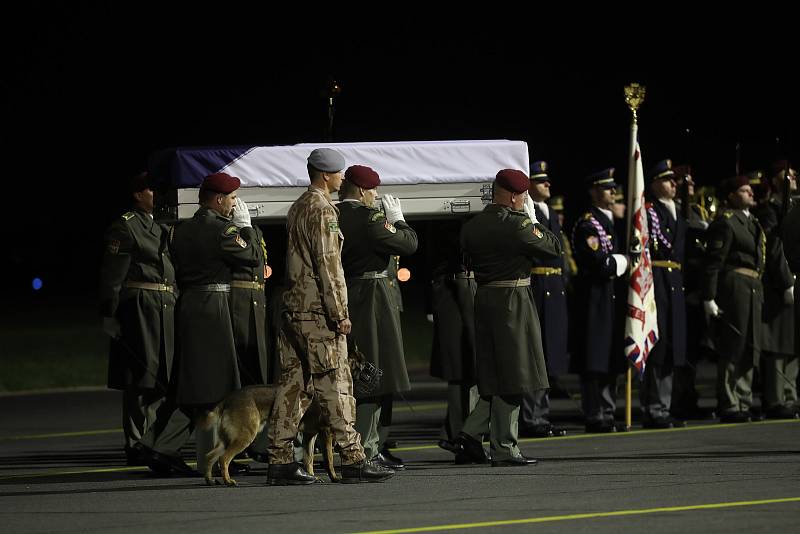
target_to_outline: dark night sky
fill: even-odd
[[[647,97],[640,116],[640,138],[646,166],[668,156],[678,163],[691,162],[700,183],[710,183],[734,173],[735,144],[741,141],[744,170],[767,166],[778,153],[800,160],[800,137],[795,129],[800,116],[795,37],[768,31],[715,28],[715,20],[687,24],[683,18],[637,30],[642,39],[632,45],[622,29],[593,25],[591,13],[582,13],[582,23],[507,26],[487,19],[466,24],[420,23],[421,14],[408,14],[391,23],[306,25],[296,16],[233,10],[198,12],[191,8],[121,8],[97,1],[77,7],[32,7],[5,22],[16,30],[4,38],[2,139],[7,183],[14,180],[12,212],[19,214],[19,222],[3,225],[3,243],[15,243],[1,273],[18,294],[29,292],[32,275],[51,280],[50,291],[65,291],[75,277],[95,288],[103,228],[121,211],[118,184],[142,166],[151,150],[176,146],[227,144],[284,144],[323,141],[326,107],[320,92],[328,76],[335,76],[344,89],[336,104],[336,141],[475,139],[505,138],[527,140],[534,159],[548,159],[558,188],[577,204],[583,175],[613,165],[625,174],[630,114],[623,101],[622,87],[633,80],[647,85]],[[769,27],[752,17],[747,27]]]

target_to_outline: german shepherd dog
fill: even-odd
[[[206,456],[205,480],[208,485],[221,484],[211,474],[213,465],[218,462],[224,485],[233,486],[238,484],[229,475],[229,465],[232,459],[252,443],[258,433],[262,431],[270,417],[275,400],[277,385],[263,385],[261,386],[249,386],[233,392],[220,402],[208,415],[202,426],[207,430],[213,429],[214,437],[214,447]],[[328,420],[323,420],[321,406],[315,396],[301,421],[299,428],[303,435],[304,469],[313,476],[314,448],[317,436],[321,435],[324,443],[324,464],[332,482],[338,482],[340,478],[333,465],[333,432]],[[365,366],[364,355],[356,350],[349,351],[348,360],[354,380],[358,380]]]

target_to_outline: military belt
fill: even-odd
[[[531,273],[535,275],[549,276],[550,275],[562,275],[562,268],[542,267],[535,267],[531,269]]]
[[[760,275],[758,271],[751,269],[742,267],[738,267],[731,270],[734,272],[756,279],[760,278]]]
[[[530,286],[531,283],[530,278],[519,278],[521,279],[492,281],[486,282],[479,284],[483,287],[504,288],[509,288]]]
[[[231,284],[222,284],[218,283],[216,284],[210,284],[202,285],[190,286],[184,289],[184,291],[192,291],[215,292],[230,292]]]
[[[474,279],[474,272],[470,271],[468,272],[460,272],[454,273],[449,277],[454,280],[459,279]]]
[[[128,288],[137,289],[149,290],[154,291],[162,291],[172,293],[174,292],[173,286],[159,283],[143,282],[129,281],[125,281],[124,286]]]
[[[673,269],[682,270],[682,265],[678,262],[671,261],[665,260],[653,260],[651,264],[655,267]]]
[[[232,288],[247,289],[260,290],[264,290],[264,284],[256,281],[252,281],[232,280],[230,286]]]
[[[365,272],[359,276],[352,277],[351,279],[375,279],[388,278],[388,273],[385,269],[384,271],[369,271]]]

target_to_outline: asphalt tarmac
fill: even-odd
[[[325,482],[303,487],[267,487],[265,465],[248,460],[252,473],[238,477],[239,487],[207,487],[201,478],[157,478],[145,467],[125,467],[120,427],[120,393],[103,389],[0,396],[0,531],[9,533],[132,532],[152,533],[351,532],[384,531],[391,532],[468,531],[483,532],[615,532],[620,530],[656,532],[797,532],[800,528],[800,425],[797,420],[725,425],[712,419],[691,421],[686,429],[644,430],[634,421],[633,431],[601,435],[583,434],[578,401],[567,398],[553,400],[553,418],[568,429],[567,437],[521,440],[522,453],[540,459],[536,467],[454,466],[452,454],[436,446],[445,407],[445,385],[420,375],[414,382],[412,392],[396,402],[392,436],[398,443],[393,452],[409,465],[386,483],[346,485]],[[714,406],[709,382],[701,387],[703,406]],[[191,444],[184,452],[187,461],[194,461]]]

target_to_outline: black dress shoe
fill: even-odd
[[[298,463],[295,462],[286,464],[270,464],[268,470],[267,485],[274,486],[299,485],[306,485],[315,483],[315,477],[307,473],[303,467]]]
[[[796,409],[792,406],[776,406],[770,408],[766,410],[765,414],[767,419],[798,419],[798,413]]]
[[[671,417],[652,417],[648,416],[643,419],[642,427],[646,429],[669,429],[674,427]]]
[[[255,451],[251,449],[247,449],[247,455],[253,460],[260,463],[269,464],[269,457],[267,453],[259,452]]]
[[[602,421],[591,421],[585,423],[585,431],[588,433],[612,433],[617,431],[616,427],[612,422]]]
[[[397,470],[401,470],[405,468],[403,460],[396,456],[392,454],[388,448],[384,446],[381,450],[379,454],[387,461],[400,467],[396,467],[388,466],[392,469]]]
[[[527,438],[545,438],[553,436],[552,425],[546,424],[539,424],[539,425],[520,427],[519,430],[519,436]]]
[[[345,465],[341,466],[341,483],[382,482],[394,476],[395,471],[382,466],[370,460],[364,460],[355,464]]]
[[[137,443],[130,447],[126,446],[124,450],[126,458],[126,466],[148,466],[147,457],[141,444]]]
[[[379,453],[372,458],[372,462],[386,468],[396,471],[405,469],[405,465],[402,463],[395,462],[386,457],[384,453]]]
[[[491,460],[491,467],[515,467],[535,465],[539,462],[535,459],[531,458],[520,455],[522,456],[508,458],[499,460]]]
[[[450,452],[456,454],[461,451],[461,447],[457,445],[452,441],[444,439],[440,439],[442,440],[438,440],[437,445],[441,448]]]
[[[147,456],[147,466],[155,473],[164,476],[168,476],[175,474],[186,476],[199,476],[199,473],[188,465],[178,456],[160,453],[151,449],[144,449]]]
[[[724,412],[720,417],[720,422],[729,424],[736,423],[746,423],[751,422],[751,415],[747,412]]]
[[[456,455],[456,464],[472,463],[481,464],[488,464],[489,460],[483,447],[482,443],[466,433],[460,432],[454,443],[461,447],[461,452]]]

